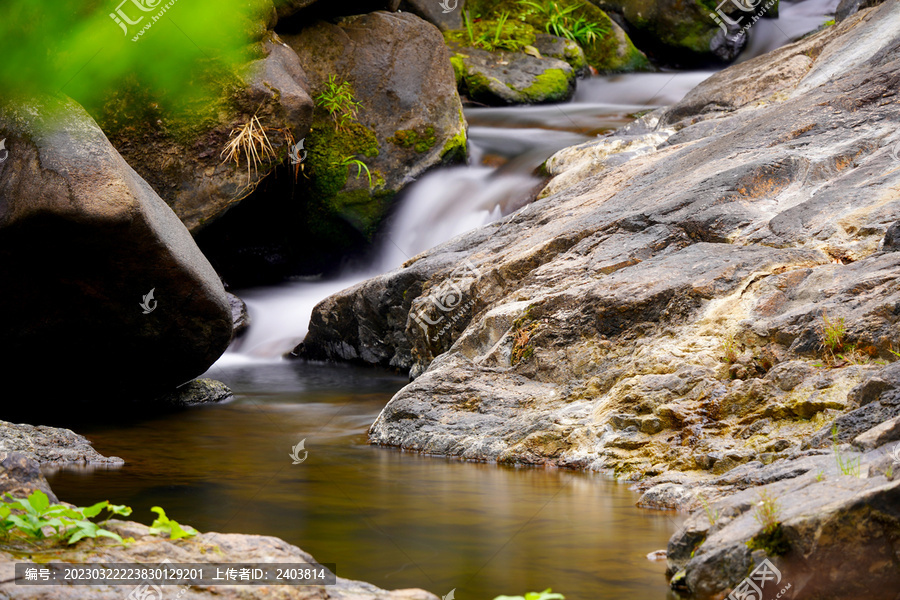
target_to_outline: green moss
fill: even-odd
[[[467,155],[467,133],[464,125],[459,132],[447,141],[441,151],[441,158],[443,163],[454,163],[465,162]]]
[[[537,76],[533,84],[521,92],[529,102],[546,102],[563,101],[568,97],[571,83],[570,77],[567,73],[560,69],[549,69]]]
[[[304,164],[304,174],[309,184],[304,193],[308,206],[308,218],[311,230],[324,239],[333,235],[337,241],[345,237],[344,224],[349,223],[366,237],[370,238],[394,193],[383,189],[384,181],[383,173],[372,170],[372,188],[368,188],[368,179],[364,173],[356,178],[356,167],[342,164],[344,158],[354,156],[365,162],[364,158],[379,156],[379,144],[374,131],[355,121],[351,122],[341,131],[337,130],[325,111],[321,109],[316,109],[311,130],[306,139],[307,158]],[[365,182],[365,187],[361,188],[351,182],[358,180]]]
[[[498,27],[502,23],[497,20],[480,20],[472,24],[472,37],[471,39],[467,29],[452,30],[444,32],[444,37],[447,42],[453,43],[466,47],[474,47],[490,51],[499,50],[518,51],[528,45],[534,44],[537,31],[530,24],[510,18],[503,22],[498,34]]]
[[[458,87],[463,82],[466,72],[466,68],[464,62],[464,55],[458,54],[454,54],[450,60],[454,70],[455,79]]]
[[[582,46],[588,63],[603,72],[624,72],[650,69],[650,64],[646,57],[635,47],[627,36],[624,51],[620,56],[618,51],[619,45],[612,22],[605,12],[590,3],[579,0],[557,0],[562,8],[577,7],[570,15],[573,20],[582,18],[599,25],[608,32],[592,43]],[[510,13],[510,20],[520,21],[541,32],[546,32],[546,24],[541,17],[528,9],[516,0],[468,0],[467,8],[474,17],[486,19],[494,18],[505,11]],[[704,24],[708,31],[710,24]],[[582,68],[573,64],[574,69]]]
[[[390,137],[387,141],[404,148],[413,148],[416,152],[423,153],[431,149],[436,144],[436,138],[434,128],[429,126],[421,132],[414,130],[401,130],[395,131],[394,136]]]
[[[751,550],[756,549],[764,550],[768,556],[781,556],[787,553],[790,548],[790,543],[786,536],[780,523],[778,523],[771,532],[762,532],[747,542],[746,544]]]

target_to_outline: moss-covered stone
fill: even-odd
[[[429,126],[421,132],[414,130],[398,130],[387,141],[403,148],[413,148],[416,152],[423,153],[431,149],[435,145],[436,141],[434,128]]]
[[[460,118],[461,126],[459,133],[458,133],[445,143],[441,151],[441,159],[443,164],[452,164],[465,162],[468,155],[466,121],[461,110],[459,114]]]
[[[488,19],[476,21],[472,25],[471,37],[468,29],[451,30],[444,32],[445,40],[462,46],[468,46],[490,51],[499,50],[518,51],[534,43],[537,32],[531,24],[515,19]]]
[[[605,12],[592,4],[575,0],[557,0],[561,9],[574,8],[567,16],[573,21],[581,19],[599,26],[605,32],[592,42],[580,44],[588,63],[599,71],[606,72],[625,72],[650,69],[650,64],[645,55],[636,48],[626,34],[609,18]],[[475,18],[492,19],[505,12],[510,13],[510,20],[520,21],[530,26],[537,31],[551,33],[541,15],[515,0],[470,0],[467,4],[468,9]],[[576,70],[582,67],[570,62]],[[568,57],[577,60],[575,56]]]
[[[371,181],[363,168],[349,162],[354,159],[365,162],[365,158],[373,158],[379,155],[379,145],[375,131],[353,120],[343,129],[336,128],[333,122],[323,110],[317,109],[314,117],[313,126],[306,141],[307,158],[304,164],[304,174],[309,183],[305,196],[309,205],[310,227],[315,235],[326,237],[334,236],[343,237],[343,223],[348,222],[367,238],[371,237],[394,193],[384,189],[384,176],[377,171],[370,171]]]
[[[536,102],[540,101],[545,102],[550,102],[563,101],[570,95],[572,82],[569,76],[563,71],[559,69],[550,69],[537,76],[534,83],[526,89],[522,90],[522,94],[531,101]]]

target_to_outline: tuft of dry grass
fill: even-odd
[[[240,167],[242,155],[245,159],[247,166],[248,186],[251,179],[251,169],[256,172],[260,164],[267,159],[275,158],[276,154],[262,125],[255,114],[246,124],[231,131],[228,142],[220,155],[224,157],[222,163],[233,161]]]

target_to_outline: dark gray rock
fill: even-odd
[[[7,399],[20,398],[16,403],[5,402],[0,413],[19,416],[38,407],[43,414],[62,407],[77,410],[78,404],[152,398],[204,372],[224,352],[232,336],[231,312],[220,279],[175,214],[118,154],[92,119],[75,102],[36,97],[25,104],[0,106],[0,129],[11,154],[0,166],[0,285],[11,293],[0,294],[0,358],[6,373],[4,384]],[[52,377],[46,377],[47,357],[56,355]]]
[[[835,11],[835,21],[839,23],[863,9],[873,7],[883,2],[885,0],[841,0]]]
[[[882,244],[881,249],[886,252],[893,252],[900,251],[900,221],[897,221],[890,226],[887,230]]]
[[[465,0],[401,0],[400,5],[400,10],[410,12],[436,26],[442,31],[459,29],[463,26],[461,14],[465,7]],[[444,9],[445,5],[451,9]]]
[[[159,404],[182,408],[208,404],[220,403],[232,397],[232,391],[222,382],[210,379],[200,378],[184,384],[172,392],[157,399]]]
[[[233,325],[234,337],[238,337],[244,333],[250,325],[250,316],[245,302],[233,294],[229,293],[227,294],[231,310]]]
[[[334,23],[320,21],[310,25],[297,34],[284,36],[285,42],[297,52],[315,94],[322,93],[332,76],[351,86],[355,98],[360,104],[352,133],[338,132],[330,116],[319,108],[314,115],[314,128],[306,143],[310,155],[303,166],[310,182],[306,202],[322,215],[317,219],[336,223],[325,232],[340,230],[337,224],[350,224],[360,237],[370,241],[395,194],[428,170],[440,165],[466,162],[466,127],[452,69],[441,33],[433,26],[411,13],[390,13],[379,11],[343,18]],[[365,162],[372,175],[371,184],[366,176],[350,177],[346,166],[333,167],[332,151],[356,155]],[[335,189],[334,181],[345,181],[339,189]]]

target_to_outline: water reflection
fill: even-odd
[[[126,465],[117,471],[60,470],[50,474],[50,484],[60,497],[80,505],[107,498],[133,506],[135,519],[150,523],[150,506],[161,504],[173,518],[204,530],[276,535],[312,553],[320,561],[337,563],[339,575],[369,581],[384,588],[422,587],[442,596],[456,587],[456,598],[489,599],[497,595],[552,587],[570,598],[665,599],[664,564],[647,561],[645,554],[664,546],[676,526],[673,516],[634,508],[635,494],[599,475],[546,469],[516,468],[429,457],[365,445],[365,430],[393,393],[407,380],[381,371],[292,363],[220,371],[217,375],[239,392],[234,402],[152,419],[129,427],[96,427],[85,432],[100,452],[124,457]],[[290,448],[304,438],[309,459],[299,465],[291,465]]]

